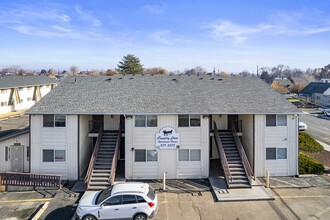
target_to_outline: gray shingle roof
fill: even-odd
[[[154,114],[191,114],[195,113],[200,114],[249,114],[300,113],[298,109],[279,94],[271,89],[268,85],[258,78],[252,77],[229,77],[225,78],[206,76],[198,77],[194,76],[178,75],[173,76],[167,75],[145,75],[127,76],[118,75],[111,77],[68,77],[29,110],[27,114]]]
[[[311,95],[313,94],[311,93],[323,93],[328,89],[330,88],[330,83],[314,82],[309,83],[301,92],[300,90],[300,94]]]
[[[44,76],[0,76],[0,89],[11,88],[23,87],[27,86],[46,85],[53,84],[57,84],[58,82],[56,79]]]

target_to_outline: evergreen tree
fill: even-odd
[[[129,55],[123,57],[122,61],[119,62],[117,71],[119,71],[119,73],[130,74],[139,74],[143,72],[143,65],[141,65],[139,58],[131,54],[127,54]]]

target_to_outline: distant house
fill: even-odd
[[[31,151],[30,168],[32,173],[61,174],[62,178],[76,180],[86,175],[89,189],[96,189],[107,186],[115,174],[118,156],[124,164],[124,174],[126,179],[161,179],[165,172],[168,179],[208,178],[213,168],[210,164],[213,159],[222,164],[227,182],[230,187],[248,187],[252,176],[263,177],[267,169],[274,176],[298,176],[298,116],[300,112],[297,108],[259,79],[255,77],[231,77],[171,75],[116,75],[111,77],[98,76],[94,77],[67,77],[51,92],[36,104],[26,113],[30,115],[30,135]]]
[[[323,106],[325,107],[330,106],[330,83],[318,82],[311,82],[299,93],[299,97],[306,102],[308,102],[319,106]]]
[[[34,105],[38,101],[59,83],[55,79],[43,76],[0,76],[0,114],[4,114],[13,111],[17,111],[27,109]]]
[[[21,116],[3,120],[0,123],[0,173],[5,172],[30,172],[29,164],[30,162],[30,152],[29,145],[30,147],[29,136],[29,118],[25,116]]]

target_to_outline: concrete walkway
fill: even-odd
[[[291,188],[300,188],[321,187],[330,187],[330,176],[324,175],[302,175],[298,177],[270,177],[270,188],[274,189]],[[265,184],[265,179],[263,178],[258,178],[259,181],[263,184]]]
[[[269,189],[267,189],[257,180],[252,182],[252,187],[250,188],[232,189],[228,189],[225,181],[224,177],[220,176],[216,177],[217,176],[210,176],[209,180],[217,201],[222,202],[243,201],[248,201],[269,200],[274,200]]]
[[[318,140],[315,140],[322,145],[326,151],[330,151],[330,145],[325,143]]]

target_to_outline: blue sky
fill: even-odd
[[[43,68],[68,69],[73,65],[78,66],[80,70],[93,69],[105,70],[109,68],[115,68],[124,55],[133,54],[139,57],[145,68],[156,67],[162,67],[171,71],[202,66],[211,71],[215,68],[220,71],[237,72],[244,70],[256,72],[256,65],[271,67],[280,64],[288,65],[293,68],[315,68],[322,67],[330,63],[330,2],[318,0],[310,1],[305,0],[295,1],[279,0],[219,1],[179,1],[149,1],[137,0],[133,1],[99,0],[88,1],[56,0],[25,1],[21,0],[1,0],[0,7],[0,69],[12,65],[18,65],[23,68],[39,70]]]

